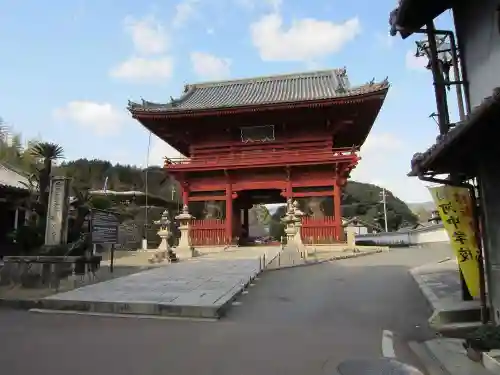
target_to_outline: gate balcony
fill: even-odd
[[[311,165],[355,162],[359,160],[356,148],[333,148],[331,142],[317,141],[311,142],[280,143],[276,142],[265,144],[261,143],[257,144],[236,145],[224,146],[218,145],[199,147],[192,147],[191,157],[187,158],[165,159],[165,168],[171,171],[206,170],[244,168],[252,168],[264,166],[268,167],[290,165]]]

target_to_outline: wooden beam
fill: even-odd
[[[190,202],[205,201],[224,201],[226,200],[226,196],[212,196],[209,195],[205,196],[196,196],[188,197],[188,201]]]
[[[294,198],[297,197],[317,197],[328,196],[332,196],[332,190],[325,190],[325,191],[305,192],[293,192],[292,195]]]

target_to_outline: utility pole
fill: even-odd
[[[384,216],[385,232],[388,232],[387,213],[387,207],[386,192],[385,188],[382,188],[382,192],[380,193],[382,198],[382,199],[381,203],[383,204]]]

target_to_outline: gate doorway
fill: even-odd
[[[279,218],[275,209],[272,213],[266,205],[271,204],[286,204],[286,198],[281,195],[282,191],[279,189],[253,189],[238,192],[238,196],[233,202],[234,212],[233,221],[234,225],[233,229],[238,238],[238,244],[241,246],[247,245],[249,246],[274,244],[279,243],[279,238],[274,238],[271,232],[271,227]]]

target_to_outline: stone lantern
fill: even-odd
[[[154,254],[150,260],[150,262],[154,263],[158,263],[163,261],[163,260],[167,259],[171,262],[175,262],[178,260],[176,255],[170,247],[169,240],[172,235],[170,228],[171,221],[169,211],[165,210],[161,216],[160,220],[153,222],[161,227],[158,231],[158,234],[161,239],[161,242]]]
[[[287,244],[289,244],[293,242],[294,241],[294,237],[297,231],[297,228],[295,224],[296,223],[296,219],[294,213],[294,209],[293,204],[291,199],[288,199],[287,204],[287,210],[285,215],[281,220],[285,225],[285,232],[287,239]]]
[[[195,218],[189,212],[187,205],[184,205],[181,213],[174,218],[179,221],[179,229],[181,233],[178,246],[176,248],[176,252],[177,256],[181,259],[187,259],[191,258],[197,254],[192,246],[189,233],[190,222]]]
[[[302,211],[300,209],[298,201],[295,200],[292,205],[293,209],[293,215],[294,217],[293,222],[296,229],[296,234],[295,232],[293,240],[297,245],[298,247],[300,252],[304,254],[304,257],[307,257],[308,254],[305,246],[303,243],[301,233],[302,223],[302,219],[306,214]]]

